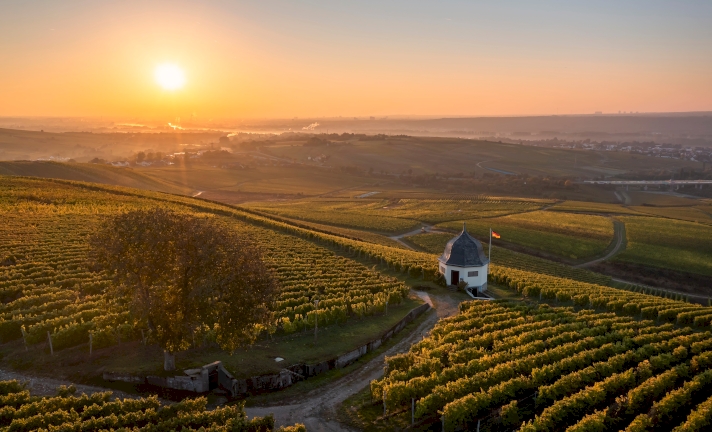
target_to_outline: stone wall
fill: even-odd
[[[427,303],[412,309],[408,314],[392,327],[383,333],[381,337],[338,357],[316,364],[296,364],[285,368],[277,374],[256,376],[245,379],[236,379],[224,367],[219,361],[206,365],[201,368],[186,370],[184,376],[166,377],[149,376],[143,377],[107,372],[103,373],[103,378],[108,381],[121,381],[136,384],[148,384],[160,387],[202,393],[220,388],[226,391],[233,397],[253,392],[277,390],[290,386],[297,382],[336,368],[342,368],[354,362],[364,355],[376,349],[431,307]]]

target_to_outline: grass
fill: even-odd
[[[678,271],[712,275],[712,227],[705,225],[691,222],[651,217],[620,217],[626,225],[627,241],[627,249],[615,257],[616,260],[631,262],[651,266],[667,268]]]
[[[426,318],[429,313],[435,313],[430,310],[417,318],[408,324],[398,333],[392,337],[375,350],[368,353],[361,357],[353,363],[343,368],[333,369],[329,371],[299,382],[281,391],[265,393],[249,397],[246,402],[246,406],[257,406],[278,403],[304,394],[311,391],[363,367],[367,363],[395,345],[417,328]]]
[[[613,225],[611,221],[602,216],[572,214],[544,211],[537,211],[528,213],[495,218],[467,220],[468,232],[484,241],[488,241],[490,227],[502,236],[501,242],[506,242],[526,247],[533,250],[574,260],[580,260],[597,256],[603,253],[613,239]],[[461,228],[461,221],[438,225],[442,227],[454,230]],[[500,240],[493,240],[496,245]]]

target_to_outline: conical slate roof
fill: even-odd
[[[489,262],[484,252],[481,242],[469,235],[463,223],[463,230],[459,235],[448,242],[442,255],[440,256],[439,261],[447,265],[451,265],[465,267],[472,267],[483,266]]]

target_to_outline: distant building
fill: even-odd
[[[442,255],[438,258],[439,264],[439,271],[445,278],[447,285],[457,285],[462,281],[468,283],[464,290],[470,295],[475,297],[477,293],[481,293],[487,291],[487,281],[489,261],[484,252],[481,242],[471,236],[466,230],[465,224],[463,224],[463,230],[459,235],[448,242]]]

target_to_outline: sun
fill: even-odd
[[[154,74],[157,83],[166,90],[176,90],[181,88],[185,85],[186,79],[183,70],[175,64],[163,64],[156,67]]]

